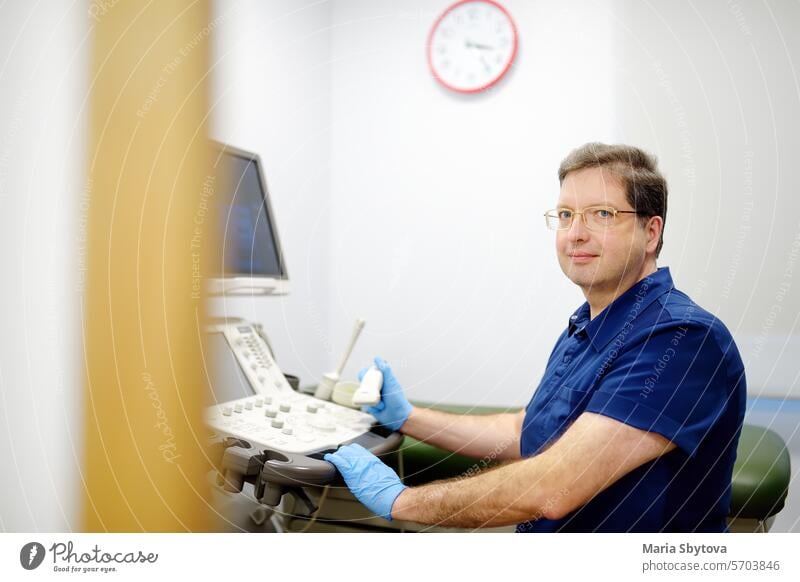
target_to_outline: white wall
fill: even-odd
[[[462,98],[439,88],[426,71],[423,43],[433,21],[449,0],[245,1],[216,4],[213,136],[262,154],[294,287],[288,298],[219,301],[213,308],[266,323],[283,367],[310,382],[335,365],[356,315],[369,320],[348,375],[377,352],[392,360],[412,398],[519,406],[537,382],[552,342],[581,296],[559,273],[540,214],[556,197],[556,164],[571,147],[591,139],[634,142],[657,153],[672,185],[664,264],[671,264],[678,283],[730,325],[745,352],[752,394],[797,394],[800,243],[800,169],[795,159],[800,145],[799,4],[790,3],[588,1],[567,3],[506,0],[522,36],[516,68],[494,91]],[[79,325],[87,188],[83,180],[90,27],[85,4],[7,3],[0,6],[0,261],[5,284],[0,287],[0,464],[0,531],[66,531],[78,528],[81,407]]]
[[[261,155],[292,286],[291,294],[284,297],[239,298],[213,301],[212,314],[242,317],[263,323],[268,332],[283,372],[299,375],[304,384],[314,384],[330,365],[329,315],[328,298],[330,294],[329,269],[330,217],[329,202],[330,114],[330,3],[290,0],[264,2],[249,1],[215,2],[214,30],[211,36],[213,47],[212,137]]]
[[[85,232],[79,211],[85,216],[83,177],[85,144],[89,21],[86,4],[47,0],[39,3],[7,2],[0,6],[0,143],[0,294],[0,417],[0,531],[68,531],[79,528],[79,478],[82,421],[79,342],[80,288],[75,268],[84,245]]]
[[[505,80],[485,95],[459,96],[440,87],[429,73],[425,56],[426,39],[434,20],[451,2],[423,0],[402,2],[341,0],[333,3],[332,90],[331,322],[333,332],[343,335],[355,316],[365,316],[367,324],[351,370],[368,363],[372,354],[380,354],[392,363],[410,397],[422,400],[517,406],[525,404],[537,385],[554,342],[583,296],[561,275],[553,252],[554,235],[545,228],[542,212],[553,206],[558,194],[557,163],[572,147],[589,140],[609,140],[613,134],[610,21],[607,12],[594,2],[505,2],[519,29],[520,44],[515,66]]]
[[[415,398],[469,403],[522,404],[527,399],[566,316],[582,299],[557,270],[549,233],[543,229],[539,215],[555,197],[557,163],[573,146],[596,139],[637,144],[657,155],[670,182],[671,195],[662,265],[670,265],[677,284],[731,327],[746,361],[751,395],[800,396],[796,359],[800,349],[800,294],[792,277],[800,271],[800,169],[795,160],[800,145],[799,4],[785,1],[767,4],[716,2],[504,2],[520,28],[521,49],[511,76],[487,96],[460,97],[437,87],[425,69],[423,46],[434,17],[450,3],[336,0],[333,13],[332,286],[331,324],[337,330],[359,313],[368,317],[367,339],[356,352],[360,362],[376,351],[396,362],[410,394]]]
[[[283,367],[311,382],[336,364],[355,317],[365,316],[368,325],[345,374],[352,375],[376,353],[391,360],[413,399],[506,405],[523,405],[539,380],[552,343],[583,296],[561,275],[541,213],[556,199],[558,162],[571,148],[589,140],[632,142],[656,153],[672,187],[662,264],[671,266],[678,285],[723,319],[733,331],[747,362],[752,395],[800,395],[793,358],[800,350],[797,329],[800,299],[792,279],[800,252],[800,207],[794,198],[800,179],[793,158],[798,150],[798,5],[783,1],[768,5],[732,2],[542,1],[508,0],[504,2],[520,29],[520,51],[510,75],[486,95],[458,96],[438,86],[426,69],[425,43],[430,27],[449,0],[335,0],[331,2],[219,2],[219,14],[230,14],[219,26],[215,136],[263,155],[294,288],[289,298],[228,301],[231,311],[267,323]]]
[[[449,1],[247,1],[216,4],[213,136],[263,155],[293,284],[293,294],[285,298],[218,301],[215,309],[266,323],[283,367],[310,382],[335,364],[356,315],[369,320],[348,375],[377,352],[393,361],[412,398],[458,402],[518,405],[527,400],[566,316],[582,297],[559,273],[540,214],[556,197],[556,164],[571,147],[589,139],[634,142],[657,153],[672,185],[664,264],[671,264],[679,284],[728,323],[744,351],[753,394],[797,394],[798,317],[800,308],[796,279],[800,249],[800,170],[795,159],[800,143],[799,8],[796,3],[586,1],[565,3],[506,0],[522,36],[517,66],[495,91],[463,98],[439,88],[425,69],[424,42],[431,23]],[[6,3],[0,6],[0,263],[5,283],[0,289],[0,464],[0,531],[67,531],[77,528],[81,415],[79,369],[81,279],[87,188],[83,182],[90,19],[84,4]]]
[[[796,163],[800,145],[800,3],[787,1],[758,3],[724,1],[643,3],[635,0],[618,0],[609,5],[614,40],[617,132],[620,140],[635,143],[658,154],[671,186],[663,262],[671,266],[677,282],[700,303],[718,315],[732,329],[745,359],[751,395],[800,396],[796,359],[800,351],[800,282],[800,166]]]

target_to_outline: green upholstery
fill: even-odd
[[[791,472],[789,455],[781,438],[774,432],[761,427],[745,425],[741,433],[733,475],[730,517],[763,520],[778,513],[784,506]],[[417,485],[436,480],[468,474],[484,467],[488,462],[445,451],[407,436],[402,446],[404,482],[409,485]],[[486,414],[504,412],[515,412],[519,409],[441,405],[415,402],[414,405],[455,413]]]
[[[406,436],[402,446],[404,483],[413,486],[460,475],[467,475],[486,466],[489,460],[481,460],[450,452]],[[519,409],[434,404],[414,401],[413,405],[448,412],[463,414],[492,414],[506,412],[517,412]]]
[[[791,473],[790,458],[784,442],[775,432],[759,426],[745,425],[741,433],[733,475],[732,498],[730,516],[738,518],[764,520],[782,510],[787,495]]]

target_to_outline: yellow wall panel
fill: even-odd
[[[196,220],[210,165],[207,137],[209,37],[214,29],[207,1],[121,2],[92,5],[94,22],[89,169],[90,192],[87,293],[83,308],[85,359],[85,398],[84,528],[89,531],[196,531],[209,529],[209,513],[205,483],[204,433],[200,415],[204,401],[201,325],[204,303],[197,291],[201,265],[208,260],[191,247],[192,238],[216,236],[205,221],[198,235]]]

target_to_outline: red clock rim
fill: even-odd
[[[451,90],[462,93],[477,93],[485,90],[499,82],[510,68],[514,61],[516,56],[518,43],[518,36],[516,24],[508,11],[500,4],[494,0],[458,0],[446,9],[442,13],[434,23],[428,35],[427,46],[427,58],[429,69],[436,80],[445,87]],[[507,64],[500,73],[489,82],[477,88],[467,89],[454,86],[446,82],[439,76],[434,68],[432,61],[432,39],[435,32],[443,19],[452,11],[461,5],[474,2],[480,2],[493,5],[501,11],[508,19],[511,25],[513,36],[513,41],[512,52]]]

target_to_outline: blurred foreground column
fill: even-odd
[[[90,204],[88,227],[88,268],[83,309],[85,348],[85,462],[84,529],[91,531],[201,531],[209,528],[201,411],[204,402],[201,324],[204,306],[200,287],[201,264],[205,262],[195,244],[199,238],[215,235],[205,223],[205,201],[213,192],[206,140],[209,37],[214,28],[207,0],[160,2],[98,2],[89,6],[94,23],[90,82],[92,86],[88,161]]]

